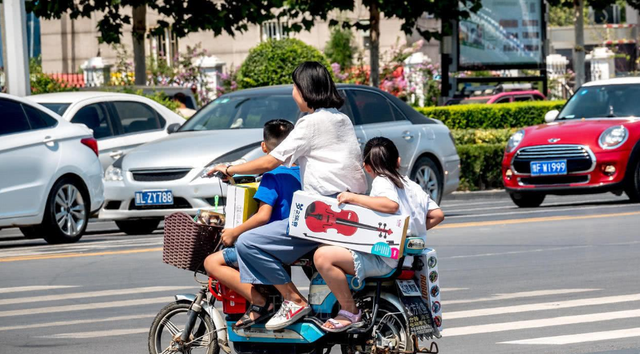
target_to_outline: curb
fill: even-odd
[[[447,201],[456,200],[465,200],[488,199],[508,199],[509,195],[502,189],[493,189],[495,190],[477,191],[472,192],[468,191],[456,191],[449,195],[444,196],[443,200]]]

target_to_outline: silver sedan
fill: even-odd
[[[294,122],[302,116],[291,96],[292,86],[274,86],[240,91],[221,96],[202,109],[176,132],[168,136],[136,148],[118,160],[105,171],[105,205],[100,213],[100,219],[114,219],[121,230],[130,234],[148,233],[155,229],[164,216],[177,211],[181,211],[194,215],[198,209],[221,209],[225,204],[226,186],[218,180],[199,177],[203,170],[211,165],[226,162],[247,161],[261,156],[262,126],[268,121],[274,119],[286,119]],[[457,189],[459,181],[459,159],[449,129],[439,121],[425,117],[394,96],[372,87],[353,85],[339,85],[338,89],[346,99],[341,111],[352,119],[361,148],[371,137],[384,136],[393,140],[400,152],[402,160],[401,171],[418,183],[439,203],[443,196]]]

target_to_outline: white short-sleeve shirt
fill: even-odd
[[[375,197],[385,197],[399,204],[398,214],[410,215],[409,226],[406,236],[418,236],[422,238],[426,241],[427,231],[426,217],[429,210],[439,209],[437,203],[430,198],[429,194],[424,191],[418,184],[412,181],[407,177],[402,178],[404,189],[397,188],[393,182],[384,176],[377,176],[373,181],[370,196]],[[397,261],[390,258],[383,258],[384,262],[393,267],[397,267]],[[408,266],[412,261],[412,257],[407,257],[404,264]]]
[[[322,195],[332,195],[346,191],[357,193],[366,193],[367,185],[362,165],[362,158],[360,149],[352,122],[347,116],[335,109],[318,109],[313,113],[299,119],[290,135],[269,154],[290,168],[294,162],[300,166],[302,187],[304,191]]]

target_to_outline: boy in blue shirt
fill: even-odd
[[[222,233],[222,241],[226,248],[207,257],[204,266],[209,276],[214,278],[247,299],[252,303],[252,296],[255,291],[252,284],[241,283],[238,268],[238,257],[235,247],[231,247],[242,233],[274,221],[288,219],[292,200],[294,192],[301,189],[300,170],[298,166],[288,167],[280,166],[275,169],[264,174],[254,198],[259,204],[257,212],[242,224],[234,228],[224,229]],[[266,123],[263,130],[263,141],[261,145],[263,152],[268,154],[280,144],[289,134],[295,126],[290,122],[285,120],[277,119]],[[246,314],[235,324],[242,329],[251,326],[254,322],[251,317],[251,312],[256,312],[261,315],[267,314],[274,306],[266,306],[262,307],[250,306]]]

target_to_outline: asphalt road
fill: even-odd
[[[549,198],[540,208],[525,210],[516,208],[508,199],[492,197],[445,201],[442,206],[447,218],[443,224],[429,233],[428,242],[439,253],[445,332],[438,342],[442,353],[595,353],[640,354],[640,205],[629,203],[626,198],[607,195]],[[92,222],[89,233],[76,244],[50,246],[40,240],[24,240],[17,229],[0,230],[0,354],[65,353],[146,353],[148,328],[157,311],[172,299],[172,294],[197,291],[191,273],[163,264],[161,260],[162,232],[136,237],[122,235],[111,222]],[[308,287],[299,273],[294,279],[301,288]]]

